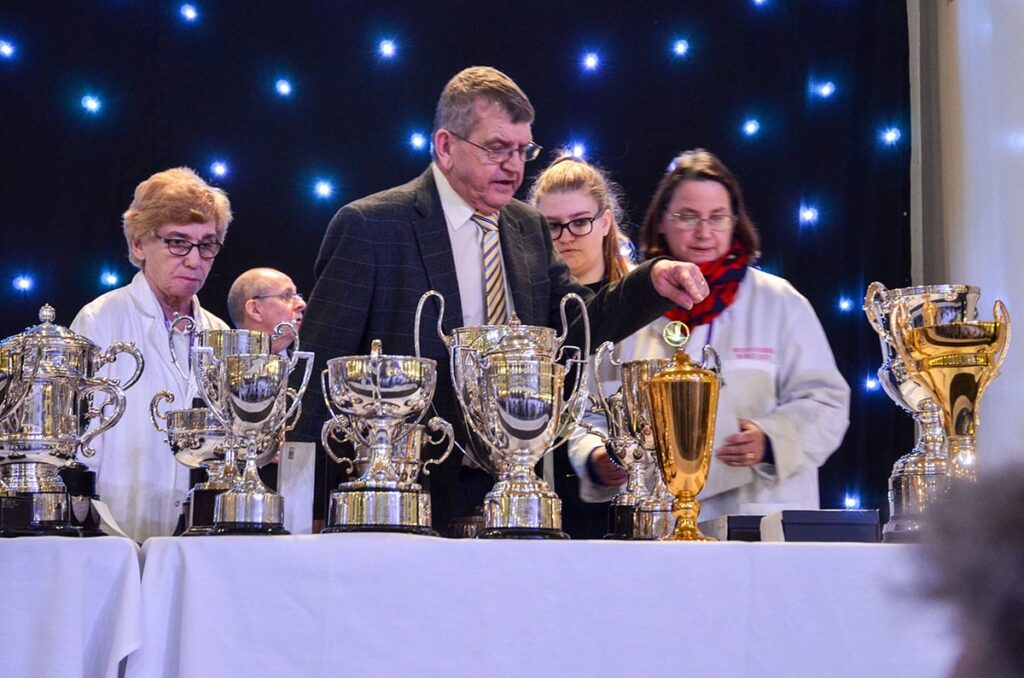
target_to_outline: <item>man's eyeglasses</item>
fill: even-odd
[[[218,255],[222,248],[223,244],[219,242],[215,241],[195,243],[185,239],[175,238],[165,238],[155,233],[155,237],[163,242],[172,255],[184,257],[188,255],[193,248],[197,248],[201,258],[205,260],[212,260]]]
[[[284,302],[289,303],[297,299],[304,302],[304,298],[302,294],[298,292],[287,291],[282,293],[272,294],[266,294],[256,295],[250,298],[252,299],[279,298],[283,300]]]
[[[525,162],[529,162],[536,159],[540,154],[542,150],[541,146],[532,142],[523,146],[517,147],[507,147],[489,148],[476,143],[460,135],[448,130],[453,136],[485,152],[490,163],[497,164],[501,164],[506,162],[512,158],[513,154],[517,155]]]
[[[707,222],[711,229],[717,232],[723,232],[728,230],[736,224],[737,220],[736,215],[728,214],[719,214],[708,217],[702,217],[695,213],[688,213],[671,213],[670,216],[673,224],[678,230],[687,231],[693,231],[699,228],[702,222]]]
[[[579,217],[570,221],[565,223],[553,222],[549,222],[551,236],[554,241],[560,239],[564,230],[568,230],[573,235],[579,237],[589,235],[593,230],[594,222],[603,215],[606,209],[601,209],[592,217]]]

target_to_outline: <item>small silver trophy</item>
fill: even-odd
[[[425,427],[418,423],[426,413],[436,386],[436,362],[430,359],[382,354],[380,340],[373,340],[370,355],[340,357],[329,360],[321,376],[325,401],[332,416],[323,426],[322,441],[325,450],[331,458],[359,474],[357,479],[340,484],[332,491],[327,523],[324,532],[391,531],[434,535],[430,522],[430,496],[417,481],[420,470],[427,476],[430,466],[440,464],[450,454],[454,441],[451,424],[438,417],[431,418]],[[447,448],[439,458],[421,462],[422,447],[427,443],[439,444],[445,437],[449,440]],[[331,439],[353,443],[355,459],[340,458],[332,451]],[[426,431],[439,433],[438,438],[431,438]]]

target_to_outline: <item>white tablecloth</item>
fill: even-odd
[[[725,543],[711,544],[447,540],[401,535],[348,535],[151,539],[143,546],[144,643],[128,662],[128,676],[518,676],[831,676],[941,676],[946,674],[958,649],[945,611],[921,600],[912,588],[919,565],[915,548],[894,545]]]
[[[126,538],[108,537],[81,539],[58,537],[23,537],[12,539],[0,539],[0,604],[3,610],[0,625],[0,675],[9,678],[117,676],[119,662],[140,646],[142,627],[138,545]]]

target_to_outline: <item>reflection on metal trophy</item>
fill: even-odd
[[[941,324],[975,320],[980,291],[977,287],[957,284],[947,284],[889,289],[877,281],[867,287],[863,308],[870,324],[879,336],[883,362],[877,373],[883,389],[894,402],[913,416],[919,436],[915,448],[895,461],[888,483],[890,518],[883,529],[883,539],[888,542],[915,541],[921,534],[923,512],[946,492],[948,481],[948,456],[939,407],[926,390],[911,378],[894,345],[890,317],[897,301],[905,301],[911,327],[922,327],[926,302],[932,304]]]
[[[215,329],[197,330],[195,320],[189,316],[179,316],[171,322],[168,332],[168,344],[172,363],[184,382],[189,382],[189,375],[179,362],[175,345],[176,334],[180,333],[190,337],[190,351],[199,347],[208,347],[212,349],[214,358],[219,361],[228,355],[266,355],[271,353],[273,341],[290,332],[294,338],[292,345],[293,350],[291,366],[294,370],[300,346],[298,334],[294,325],[288,321],[277,324],[272,335],[261,331],[241,329]]]
[[[602,439],[609,457],[627,472],[627,484],[612,500],[609,509],[609,532],[605,538],[622,539],[633,539],[638,528],[635,519],[637,509],[641,502],[650,496],[645,481],[646,472],[653,462],[651,451],[640,442],[647,437],[641,432],[634,432],[631,423],[646,419],[641,414],[630,411],[627,406],[626,387],[621,387],[613,394],[605,397],[599,379],[594,386],[595,398],[591,398],[594,411],[605,414],[608,430],[607,434],[581,421],[582,426]],[[598,348],[595,359],[595,373],[602,374],[601,366],[605,359],[618,369],[620,384],[622,363],[612,356],[614,345],[610,342],[606,342]]]
[[[720,385],[720,360],[710,345],[704,346],[702,364],[695,365],[682,348],[688,338],[688,331],[676,352],[671,366],[653,375],[646,388],[650,400],[652,429],[657,462],[666,485],[675,498],[672,507],[675,518],[674,531],[662,540],[711,541],[716,539],[704,535],[698,528],[699,503],[696,497],[705,484],[710,466]]]
[[[948,473],[951,479],[976,480],[976,464],[975,435],[979,417],[978,404],[987,386],[998,374],[1010,341],[1010,316],[1002,301],[996,300],[993,310],[994,321],[943,322],[934,303],[926,302],[922,311],[923,322],[920,327],[913,327],[906,301],[898,300],[890,316],[894,347],[912,379],[928,392],[941,411],[948,445],[949,462]]]
[[[439,299],[437,333],[450,352],[450,371],[455,393],[463,413],[469,440],[465,455],[495,478],[495,485],[484,499],[483,522],[477,537],[519,537],[568,538],[561,528],[561,502],[548,485],[535,474],[534,467],[552,447],[561,443],[578,424],[587,400],[587,375],[584,359],[590,348],[590,333],[585,304],[577,294],[566,295],[560,306],[563,329],[559,335],[553,328],[522,325],[514,315],[509,324],[461,327],[446,336],[443,331],[444,298],[434,290],[423,294],[416,312],[415,331],[416,350],[419,355],[419,327],[424,304],[430,296]],[[580,305],[584,348],[564,345],[569,326],[565,307],[572,301]],[[562,362],[576,367],[568,398],[562,398],[567,369]]]
[[[428,476],[430,465],[441,464],[448,456],[455,441],[451,425],[439,417],[431,418],[426,427],[417,424],[426,413],[435,391],[437,375],[435,360],[407,356],[382,354],[380,340],[373,340],[370,355],[340,357],[329,360],[321,376],[325,401],[333,417],[324,424],[321,438],[324,449],[331,458],[359,474],[357,479],[343,483],[332,491],[326,532],[389,531],[436,535],[430,525],[430,496],[417,481],[420,470]],[[428,443],[439,444],[446,436],[449,441],[447,449],[439,458],[421,462],[422,447]],[[355,448],[355,459],[337,457],[331,446],[331,439],[350,442]],[[434,439],[429,436],[427,430],[441,434]]]
[[[123,414],[125,407],[124,390],[132,386],[142,374],[144,361],[133,343],[117,342],[103,351],[87,338],[53,323],[55,312],[49,305],[43,305],[39,315],[41,323],[0,343],[0,364],[12,380],[22,380],[20,387],[8,382],[3,387],[5,416],[0,419],[0,483],[5,489],[1,535],[42,534],[78,535],[69,510],[70,497],[59,473],[60,468],[72,465],[79,449],[86,458],[96,453],[89,445],[93,439],[116,424]],[[95,376],[100,367],[113,362],[123,352],[135,359],[133,374],[123,383]],[[101,405],[95,406],[92,399],[96,393],[105,397]]]
[[[229,467],[235,464],[240,451],[244,470],[234,480],[230,489],[216,496],[213,534],[284,534],[283,519],[283,498],[265,486],[259,478],[257,470],[259,463],[267,459],[271,440],[280,438],[282,431],[295,417],[311,373],[313,356],[310,352],[295,352],[291,360],[276,354],[250,354],[228,355],[218,360],[212,347],[194,347],[192,367],[199,393],[227,434],[225,445],[225,462]],[[300,358],[307,361],[302,381],[289,406],[288,379],[294,363]]]

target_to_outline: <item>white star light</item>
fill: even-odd
[[[684,56],[688,52],[689,48],[689,44],[687,40],[680,39],[674,42],[672,48],[674,55],[679,56]]]
[[[34,282],[32,278],[26,275],[19,275],[13,279],[13,285],[16,290],[24,292],[32,289]]]
[[[588,71],[593,71],[597,69],[600,63],[599,56],[595,53],[591,52],[584,55],[583,60],[583,68]]]
[[[843,312],[847,312],[853,309],[853,302],[850,298],[841,297],[838,304],[839,309]]]
[[[324,179],[316,180],[314,187],[314,192],[317,198],[324,199],[331,197],[334,192],[334,188],[330,181]]]
[[[859,497],[860,496],[847,494],[844,498],[844,507],[847,509],[858,509],[861,505],[861,501]]]
[[[102,107],[102,101],[97,97],[88,93],[87,95],[83,96],[80,103],[83,108],[88,112],[92,114],[98,113]]]
[[[9,41],[4,39],[0,39],[0,57],[7,59],[12,59],[16,51],[14,44]]]
[[[210,171],[214,176],[222,178],[228,174],[229,170],[227,164],[223,161],[218,161],[213,162],[210,166]]]
[[[424,149],[427,145],[427,139],[425,135],[418,132],[414,132],[410,137],[409,142],[413,149],[420,150]]]
[[[117,285],[119,281],[117,274],[109,271],[104,271],[101,275],[100,279],[102,284],[107,287],[113,287]]]
[[[293,90],[292,85],[289,80],[281,78],[275,82],[275,89],[278,95],[282,97],[287,97],[291,95]]]
[[[757,134],[760,130],[760,126],[759,122],[755,119],[749,119],[744,122],[742,127],[743,131],[746,136],[753,136]]]
[[[881,140],[887,145],[891,146],[896,144],[901,137],[901,131],[897,128],[893,127],[885,129],[881,133]]]
[[[835,92],[836,88],[833,82],[829,81],[828,82],[820,83],[815,86],[814,91],[819,97],[824,99],[832,96]]]
[[[573,142],[570,147],[570,153],[574,158],[581,159],[585,158],[586,154],[586,148],[584,144],[579,142]]]
[[[870,376],[865,379],[864,386],[867,391],[877,391],[880,385],[878,379]]]
[[[392,59],[396,54],[397,49],[396,44],[392,39],[383,39],[378,46],[378,51],[381,56],[386,59]]]
[[[191,4],[182,4],[180,8],[180,14],[184,21],[191,23],[193,23],[197,21],[199,14],[197,8]]]
[[[817,208],[809,205],[801,205],[799,212],[799,219],[801,224],[810,225],[817,223],[819,216]]]

